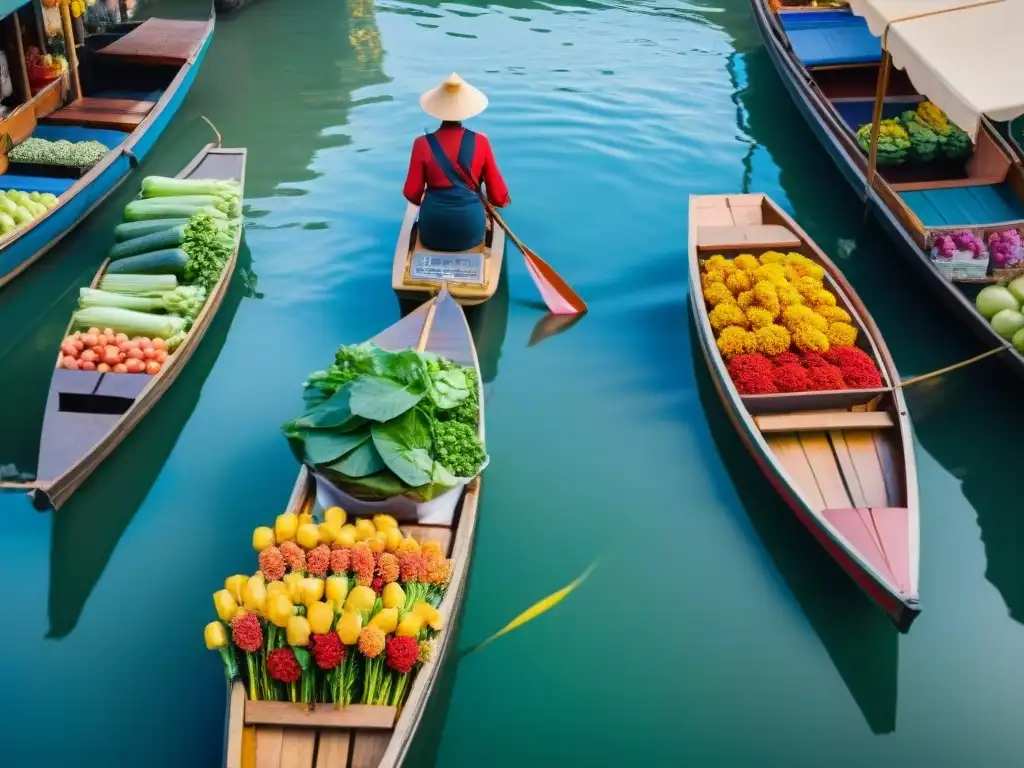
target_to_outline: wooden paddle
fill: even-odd
[[[457,164],[452,164],[462,179],[478,196],[487,212],[522,252],[528,270],[538,288],[545,303],[553,314],[562,315],[580,314],[588,311],[587,304],[550,265],[524,244],[514,233],[503,219],[495,206],[490,203],[480,185],[473,184],[465,171]]]

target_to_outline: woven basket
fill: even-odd
[[[989,258],[987,252],[984,258],[980,259],[957,257],[956,255],[950,259],[939,258],[937,252],[933,249],[931,253],[931,260],[936,269],[949,280],[966,279],[977,279],[984,278],[988,273]],[[957,254],[967,254],[970,252],[957,252]]]

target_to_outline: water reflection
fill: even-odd
[[[248,292],[246,274],[253,278],[251,254],[243,237],[236,274],[218,312],[192,357],[173,385],[147,416],[58,513],[54,513],[51,542],[49,598],[49,638],[64,638],[74,630],[88,598],[103,572],[115,548],[163,467],[197,404],[204,384],[220,353],[240,304]],[[168,547],[178,546],[179,542],[167,542]]]
[[[898,662],[898,634],[886,617],[828,555],[763,477],[736,433],[716,392],[699,345],[693,344],[692,356],[699,398],[715,445],[738,497],[767,551],[821,642],[872,731],[877,734],[894,733],[896,722]]]

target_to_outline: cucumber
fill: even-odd
[[[173,248],[134,255],[112,262],[107,269],[107,273],[114,274],[166,274],[183,275],[188,258],[187,254],[179,248]]]
[[[122,242],[162,231],[188,223],[188,218],[180,218],[178,219],[159,219],[155,220],[126,222],[117,226],[114,231],[116,242]]]
[[[117,244],[110,249],[108,256],[111,260],[117,260],[127,257],[149,252],[176,248],[184,242],[186,225],[180,225],[135,238]]]
[[[124,216],[125,221],[132,221],[173,218],[189,218],[198,213],[205,213],[216,219],[227,219],[227,215],[214,207],[180,204],[164,204],[158,199],[150,199],[146,200],[137,200],[130,203],[125,207]]]

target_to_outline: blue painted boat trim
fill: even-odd
[[[867,185],[866,177],[858,163],[846,150],[838,135],[832,130],[823,112],[828,107],[814,98],[808,84],[810,77],[788,54],[784,43],[777,38],[763,0],[751,0],[753,14],[769,55],[785,87],[814,134],[858,196],[864,198]],[[899,247],[899,251],[917,267],[924,280],[988,348],[1003,347],[1007,350],[996,356],[1020,375],[1024,377],[1024,357],[1007,341],[998,336],[987,322],[976,310],[973,303],[951,282],[947,280],[932,266],[929,258],[896,216],[881,199],[875,190],[867,190],[866,204],[886,233]]]

